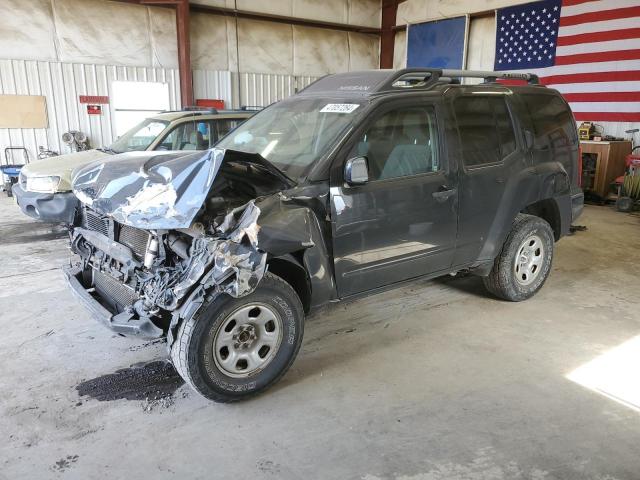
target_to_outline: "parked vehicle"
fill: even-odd
[[[71,191],[71,176],[74,169],[90,163],[98,159],[104,159],[115,154],[134,151],[185,150],[204,150],[209,148],[230,131],[255,112],[245,111],[181,111],[161,113],[146,119],[116,140],[110,147],[87,150],[79,148],[87,138],[78,132],[67,132],[65,142],[76,145],[74,152],[66,155],[55,156],[31,163],[22,170],[18,181],[11,190],[24,214],[46,222],[72,224],[78,205],[77,200]]]
[[[293,97],[274,104],[251,118],[210,151],[183,156],[151,152],[120,156],[107,163],[94,163],[76,173],[73,190],[83,204],[83,213],[72,234],[72,249],[82,260],[64,270],[73,291],[97,318],[117,333],[146,337],[166,336],[173,363],[186,382],[207,398],[224,402],[242,399],[263,391],[283,376],[294,360],[302,342],[305,314],[330,302],[378,292],[410,280],[466,271],[482,276],[487,289],[501,300],[518,301],[530,298],[542,287],[551,269],[555,241],[568,233],[571,222],[582,212],[583,197],[578,185],[578,136],[570,108],[557,91],[538,85],[536,76],[410,68],[399,71],[352,72],[324,77]],[[528,80],[529,86],[506,86],[495,82],[497,76]],[[480,85],[459,85],[462,75],[487,79]]]

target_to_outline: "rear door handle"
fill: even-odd
[[[457,189],[445,186],[441,186],[439,191],[433,192],[432,195],[435,200],[439,202],[443,202],[449,199],[449,198],[457,193]]]

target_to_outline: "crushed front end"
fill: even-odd
[[[122,224],[85,206],[81,210],[78,222],[71,234],[71,250],[81,258],[79,262],[63,269],[68,281],[74,292],[97,319],[117,333],[155,339],[167,333],[173,323],[177,322],[194,304],[185,301],[192,293],[223,292],[236,297],[251,291],[258,283],[265,271],[266,254],[257,248],[257,221],[260,211],[252,201],[240,209],[232,211],[218,227],[216,235],[206,235],[196,230],[172,231],[145,230]]]
[[[63,270],[73,291],[95,317],[117,333],[148,338],[172,335],[172,328],[197,310],[207,295],[226,293],[237,298],[254,290],[265,273],[267,254],[258,247],[258,218],[261,212],[254,199],[264,192],[274,193],[283,187],[281,180],[265,177],[265,172],[232,162],[227,164],[218,176],[224,152],[210,152],[188,155],[128,155],[84,168],[74,177],[74,191],[82,204],[70,233],[72,250],[79,258]],[[253,176],[263,179],[256,188],[248,188]]]

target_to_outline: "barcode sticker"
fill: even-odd
[[[351,113],[355,110],[361,105],[358,104],[328,104],[320,110],[320,113]]]

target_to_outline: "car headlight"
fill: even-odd
[[[27,176],[26,181],[26,190],[29,191],[44,193],[54,193],[56,190],[60,181],[60,176],[32,176],[34,177]]]

